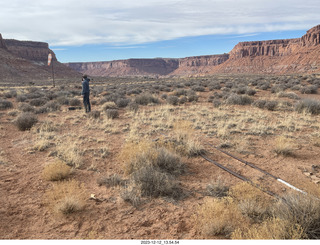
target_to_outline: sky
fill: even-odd
[[[40,0],[0,0],[0,32],[5,39],[29,40],[47,42],[56,55],[60,62],[82,62],[105,61],[134,58],[179,58],[192,56],[228,53],[238,42],[247,41],[298,38],[305,34],[307,30],[320,23],[320,0],[314,0],[200,0]]]

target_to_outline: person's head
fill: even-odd
[[[86,74],[82,76],[83,79],[87,79],[87,75]]]

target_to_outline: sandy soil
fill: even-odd
[[[97,179],[103,175],[117,173],[123,176],[123,171],[118,160],[118,154],[125,139],[125,131],[111,134],[105,133],[101,135],[101,130],[87,130],[87,124],[89,120],[82,111],[67,111],[65,106],[61,112],[53,113],[53,116],[39,115],[39,122],[47,120],[62,124],[57,134],[66,136],[74,134],[81,137],[87,149],[105,146],[111,151],[107,158],[95,157],[91,154],[84,155],[85,163],[83,167],[74,171],[71,177],[84,183],[89,194],[93,194],[102,201],[91,200],[88,194],[87,206],[84,211],[65,217],[55,216],[44,203],[44,197],[47,190],[55,183],[43,180],[42,173],[44,165],[54,161],[55,157],[50,155],[50,149],[42,152],[32,150],[31,146],[35,144],[37,138],[35,133],[31,131],[19,131],[12,123],[13,117],[8,115],[6,111],[1,111],[0,124],[0,147],[1,151],[0,178],[0,239],[154,239],[203,239],[194,226],[194,220],[197,207],[207,199],[206,186],[219,176],[231,185],[242,182],[200,157],[184,159],[189,168],[188,174],[179,177],[187,197],[179,201],[164,198],[146,199],[144,203],[137,208],[123,201],[120,195],[120,187],[107,188],[97,184]],[[303,183],[312,183],[312,178],[305,173],[311,173],[311,166],[320,164],[319,160],[320,148],[315,146],[307,147],[303,146],[295,151],[296,157],[286,157],[274,155],[271,150],[274,143],[272,138],[252,136],[252,143],[255,147],[255,153],[241,154],[237,152],[232,153],[293,184],[303,187]],[[235,170],[253,180],[264,184],[271,190],[279,194],[285,193],[289,190],[265,175],[241,163],[206,145],[210,157],[216,161]],[[203,143],[208,142],[217,145],[222,142],[218,139],[200,134]],[[127,122],[123,111],[120,111],[120,118],[116,120],[121,129],[125,128]]]

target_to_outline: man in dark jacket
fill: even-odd
[[[90,112],[91,111],[91,107],[89,97],[90,91],[89,87],[89,83],[90,79],[86,77],[88,76],[87,75],[83,75],[82,82],[82,89],[83,101],[86,113]]]

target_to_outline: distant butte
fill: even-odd
[[[306,34],[300,38],[292,39],[246,42],[239,42],[228,54],[199,56],[176,59],[164,59],[160,58],[152,59],[136,59],[120,60],[101,62],[91,62],[67,63],[66,65],[81,73],[85,73],[97,76],[140,76],[156,75],[169,76],[176,75],[180,76],[191,75],[222,74],[228,73],[235,74],[293,74],[316,73],[320,72],[320,24],[308,30]]]
[[[20,81],[49,80],[51,77],[51,68],[47,66],[47,58],[49,52],[53,54],[53,59],[55,67],[55,75],[56,79],[72,80],[79,79],[80,75],[84,73],[94,76],[108,77],[139,76],[190,76],[222,74],[303,74],[320,73],[320,24],[308,30],[306,34],[300,38],[291,39],[245,42],[240,42],[227,54],[188,57],[179,59],[171,58],[139,59],[133,59],[98,62],[83,62],[62,64],[57,60],[53,51],[49,49],[49,45],[43,42],[21,41],[10,39],[3,39],[0,33],[0,77],[2,81]]]

